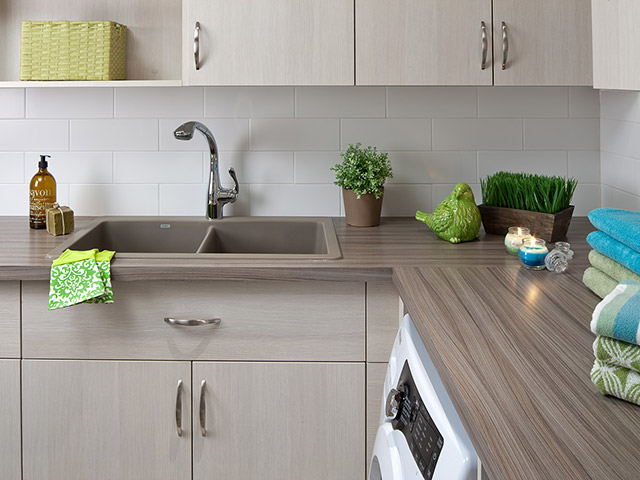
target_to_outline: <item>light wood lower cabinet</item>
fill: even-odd
[[[21,476],[20,451],[20,360],[0,360],[0,404],[1,408],[0,421],[0,457],[0,477],[4,480],[19,480]]]
[[[191,478],[191,429],[190,396],[191,370],[189,362],[97,362],[93,361],[23,360],[23,480],[30,480],[143,480],[173,480]],[[177,384],[180,379],[183,383],[182,400],[182,436],[178,436],[176,425]]]
[[[211,478],[232,479],[293,480],[297,479],[314,480],[350,480],[362,478],[365,442],[364,395],[365,379],[364,364],[336,363],[248,363],[198,362],[193,364],[194,393],[193,398],[194,425],[193,456],[193,480],[202,480]],[[206,381],[203,394],[201,390],[202,381]],[[204,437],[201,430],[202,424],[206,429]],[[201,424],[200,411],[205,422]]]

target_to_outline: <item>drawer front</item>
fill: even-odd
[[[350,361],[363,361],[365,354],[364,283],[239,281],[233,282],[150,281],[144,282],[117,282],[113,284],[115,303],[110,305],[80,305],[47,312],[48,283],[44,282],[23,282],[23,357],[30,358],[226,360]],[[170,326],[163,321],[165,317],[180,319],[198,319],[221,318],[220,325],[186,326]]]
[[[20,282],[16,281],[2,281],[0,284],[0,358],[20,358]]]
[[[390,281],[385,283],[367,283],[367,362],[388,362],[398,329],[401,317],[399,310],[399,296],[395,287]]]

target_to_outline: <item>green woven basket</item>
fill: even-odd
[[[107,21],[23,21],[22,26],[20,67],[20,80],[126,80],[126,26]]]

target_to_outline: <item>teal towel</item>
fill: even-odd
[[[588,218],[594,227],[635,251],[640,253],[640,212],[609,208],[599,208],[588,213]]]
[[[587,237],[587,242],[597,251],[622,265],[632,271],[633,273],[640,274],[640,253],[619,242],[601,231],[591,232]]]
[[[593,366],[590,376],[593,383],[598,387],[602,394],[609,395],[622,399],[635,404],[640,405],[640,374],[632,370],[614,365],[606,362],[602,362],[596,359]]]
[[[636,282],[622,282],[597,305],[593,313],[591,324],[591,329],[594,333],[626,342],[638,345],[640,344],[640,283]]]
[[[588,267],[583,274],[583,283],[592,291],[601,298],[604,298],[613,291],[618,284],[618,282],[597,268],[595,267]]]
[[[598,335],[593,344],[594,355],[596,359],[616,366],[630,369],[640,373],[640,346]]]
[[[609,277],[616,281],[616,284],[623,281],[631,281],[640,282],[640,275],[636,274],[612,259],[594,250],[591,250],[588,256],[590,264],[598,269]]]

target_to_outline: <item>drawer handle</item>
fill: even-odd
[[[200,395],[199,416],[201,434],[204,438],[206,435],[206,407],[205,398],[206,384],[206,380],[202,380],[201,385]]]
[[[195,70],[199,70],[200,68],[200,26],[199,22],[196,22],[194,32],[194,42],[193,46],[194,54],[194,58]]]
[[[180,319],[165,317],[164,322],[170,325],[183,326],[189,326],[214,325],[218,325],[222,322],[220,318],[206,319]]]
[[[502,51],[503,55],[502,64],[502,70],[505,70],[507,66],[508,53],[509,49],[509,45],[507,31],[507,27],[505,22],[501,22],[502,34]]]
[[[481,70],[484,70],[486,67],[486,62],[488,50],[488,42],[486,26],[484,21],[481,21],[481,43],[482,51]]]
[[[177,433],[178,437],[182,437],[182,432],[183,434],[182,427],[182,384],[183,384],[182,380],[179,380],[177,386],[176,405],[175,409]]]

